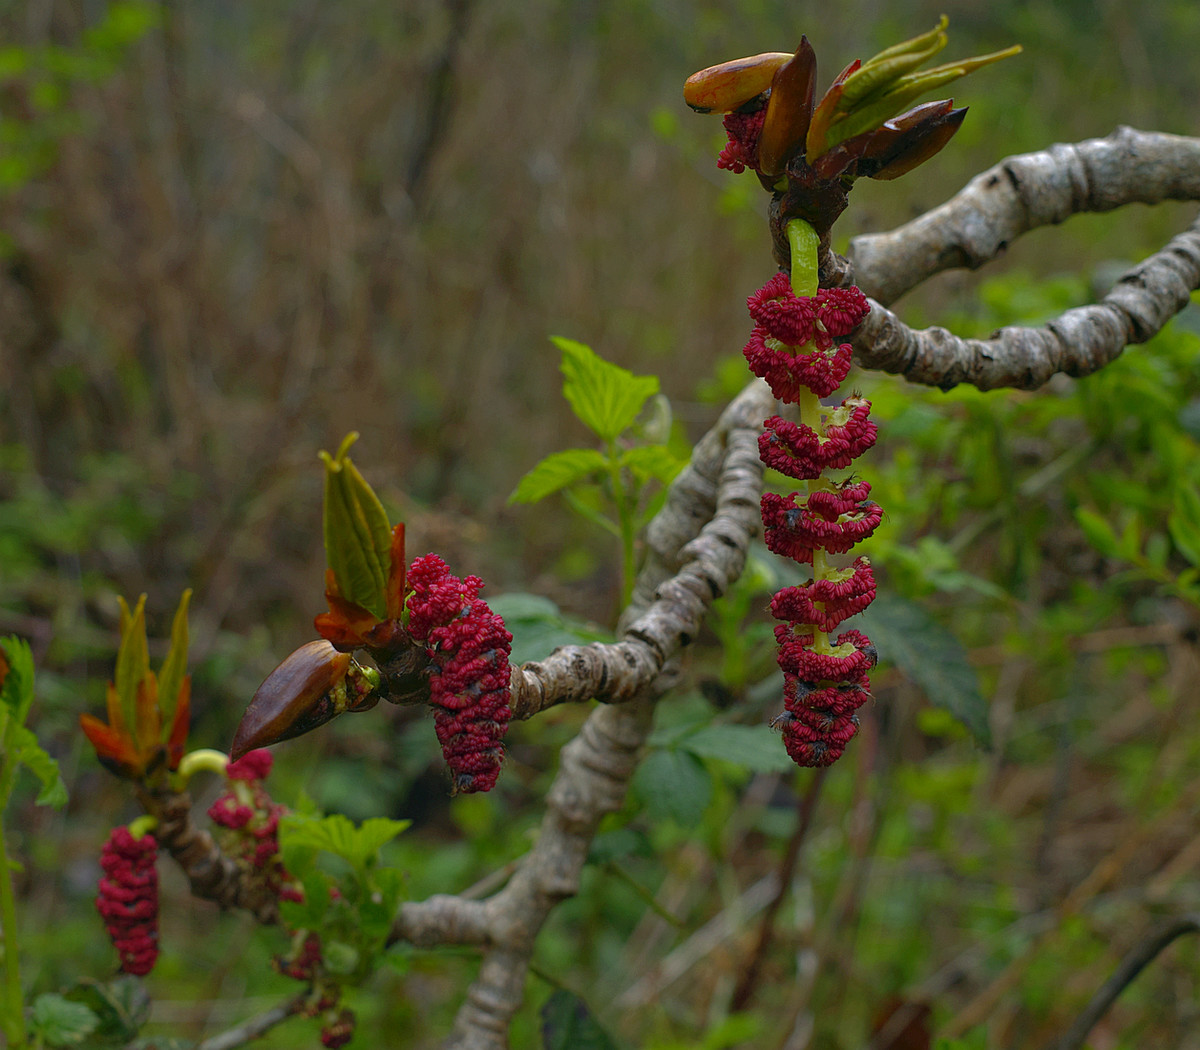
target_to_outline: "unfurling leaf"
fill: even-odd
[[[346,454],[359,434],[352,433],[344,439],[335,456],[323,451],[319,454],[326,465],[323,527],[327,564],[333,574],[341,597],[367,610],[380,619],[387,618],[387,586],[391,569],[392,529],[383,506],[373,490]]]
[[[554,336],[551,341],[562,351],[561,370],[564,376],[563,393],[578,418],[604,441],[612,441],[633,423],[647,400],[659,391],[659,380],[653,376],[638,376],[627,370],[602,359],[590,347],[576,341]]]

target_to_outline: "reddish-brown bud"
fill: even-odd
[[[346,709],[348,702],[345,680],[352,659],[349,654],[338,652],[329,641],[317,640],[305,644],[286,658],[267,678],[255,693],[236,731],[230,754],[236,760],[251,750],[300,735],[325,723]]]
[[[758,167],[761,174],[772,177],[782,174],[790,156],[805,141],[812,116],[815,89],[816,63],[815,52],[806,37],[802,37],[794,55],[776,71],[771,86],[771,92],[758,150]]]

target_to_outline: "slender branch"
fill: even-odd
[[[274,1027],[291,1017],[303,1012],[307,1004],[307,991],[226,1031],[201,1042],[196,1046],[196,1050],[233,1050],[258,1038]]]
[[[848,251],[854,284],[886,306],[936,273],[955,268],[976,269],[1003,253],[1018,237],[1032,229],[1062,222],[1076,212],[1105,212],[1132,203],[1156,204],[1164,200],[1200,200],[1200,139],[1121,127],[1105,138],[1055,145],[1043,151],[1009,157],[972,179],[965,188],[947,202],[893,231],[853,238]]]
[[[1090,1031],[1122,992],[1137,977],[1140,972],[1177,938],[1191,932],[1200,932],[1200,914],[1188,914],[1149,934],[1124,957],[1115,972],[1095,994],[1085,1009],[1057,1044],[1057,1050],[1081,1050]]]
[[[777,889],[760,922],[758,937],[752,953],[732,996],[731,1011],[743,1011],[750,1005],[758,985],[758,979],[764,960],[773,940],[775,922],[784,900],[792,885],[801,847],[808,834],[828,768],[823,766],[810,780],[807,789],[797,802],[797,823],[787,845],[780,869]]]

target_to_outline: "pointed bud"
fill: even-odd
[[[961,126],[967,111],[967,107],[951,110],[944,115],[929,119],[905,134],[888,152],[877,157],[866,157],[859,165],[859,174],[879,180],[890,180],[905,174],[938,153],[950,140]]]
[[[839,144],[820,156],[813,164],[814,169],[821,178],[834,178],[848,170],[854,175],[873,174],[909,144],[926,125],[946,117],[950,113],[953,104],[951,100],[941,100],[924,104],[886,122],[880,127],[866,132]],[[865,159],[875,159],[875,165],[855,164]]]
[[[849,110],[857,103],[871,96],[886,91],[896,80],[918,68],[946,46],[948,39],[945,32],[949,21],[944,14],[936,27],[926,33],[888,48],[866,61],[845,83],[838,109]]]
[[[325,464],[325,491],[323,525],[327,564],[335,579],[338,593],[342,598],[367,610],[381,621],[387,617],[389,575],[391,571],[392,529],[384,509],[375,493],[348,457],[348,449],[359,436],[353,432],[344,439],[335,456],[322,452],[321,457]]]
[[[830,125],[837,113],[839,104],[847,79],[861,67],[861,60],[855,60],[842,71],[829,87],[813,112],[806,138],[806,157],[810,165],[830,147],[827,141]]]
[[[805,35],[792,57],[777,70],[771,85],[771,93],[758,149],[758,169],[764,176],[773,177],[782,173],[790,156],[806,139],[813,111],[816,70],[816,55]]]
[[[692,109],[702,113],[731,112],[753,99],[770,87],[776,71],[794,56],[787,53],[765,53],[715,65],[692,74],[684,84],[684,100]]]
[[[327,722],[347,708],[352,700],[348,695],[345,681],[352,659],[349,654],[338,652],[328,641],[318,640],[307,643],[287,657],[267,678],[255,693],[237,729],[230,751],[231,760],[236,760],[251,750],[300,735]]]

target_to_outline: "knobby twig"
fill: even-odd
[[[1074,376],[1088,375],[1113,361],[1128,344],[1147,341],[1189,302],[1190,293],[1200,286],[1200,222],[1191,225],[1157,253],[1125,273],[1101,303],[1071,310],[1040,328],[1008,327],[987,339],[962,339],[938,327],[918,331],[909,328],[885,306],[935,273],[952,268],[977,268],[997,256],[1021,234],[1081,212],[1110,210],[1133,202],[1156,203],[1165,200],[1200,200],[1200,140],[1121,127],[1110,136],[1009,158],[972,180],[964,190],[942,206],[889,233],[853,239],[841,281],[857,283],[873,299],[871,312],[851,338],[860,365],[901,375],[910,381],[947,389],[965,381],[983,390],[1001,387],[1037,388],[1059,372]]]
[[[1200,914],[1193,913],[1178,918],[1160,929],[1151,932],[1125,956],[1115,972],[1095,994],[1087,1006],[1056,1046],[1056,1050],[1082,1050],[1088,1034],[1125,988],[1133,982],[1140,972],[1177,938],[1191,932],[1200,932]]]

